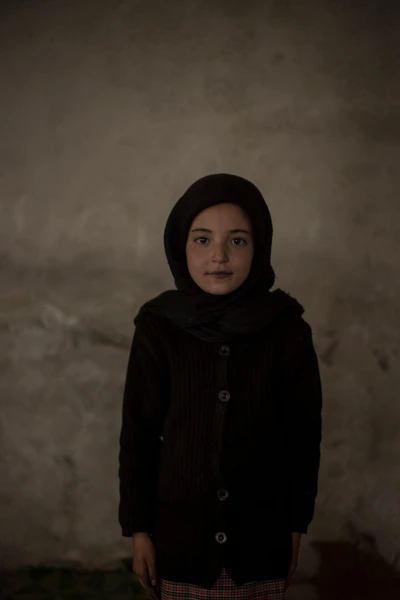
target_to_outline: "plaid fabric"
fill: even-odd
[[[161,600],[268,600],[284,600],[285,594],[285,580],[271,580],[250,582],[238,587],[229,577],[223,568],[220,575],[211,590],[203,588],[197,585],[161,580],[160,585]]]

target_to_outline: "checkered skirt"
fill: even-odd
[[[160,586],[161,600],[258,600],[284,600],[285,594],[285,580],[281,579],[249,582],[239,587],[231,580],[226,571],[222,569],[220,576],[211,589],[206,589],[196,585],[169,581],[161,579]]]

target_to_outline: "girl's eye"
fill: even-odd
[[[242,238],[235,238],[231,240],[231,244],[238,246],[242,246],[248,243],[247,242],[246,240]],[[209,238],[205,237],[199,237],[194,240],[197,244],[201,245],[205,245],[209,243]]]
[[[195,242],[201,245],[205,245],[208,241],[208,238],[204,237],[200,237],[195,239]]]

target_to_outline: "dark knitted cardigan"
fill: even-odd
[[[175,327],[163,317],[148,315],[139,321],[133,339],[125,386],[119,462],[120,493],[119,520],[124,537],[137,532],[149,532],[156,547],[159,578],[191,583],[210,588],[224,566],[237,585],[253,580],[276,579],[286,577],[291,555],[291,532],[306,533],[314,513],[320,457],[321,423],[321,388],[319,370],[310,327],[300,316],[282,314],[267,328],[255,334],[242,336],[229,343],[205,342]]]

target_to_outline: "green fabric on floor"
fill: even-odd
[[[128,567],[124,566],[117,571],[100,571],[86,572],[67,569],[35,568],[0,574],[0,600],[81,600],[85,599],[120,600],[144,600],[148,597],[140,584]]]

